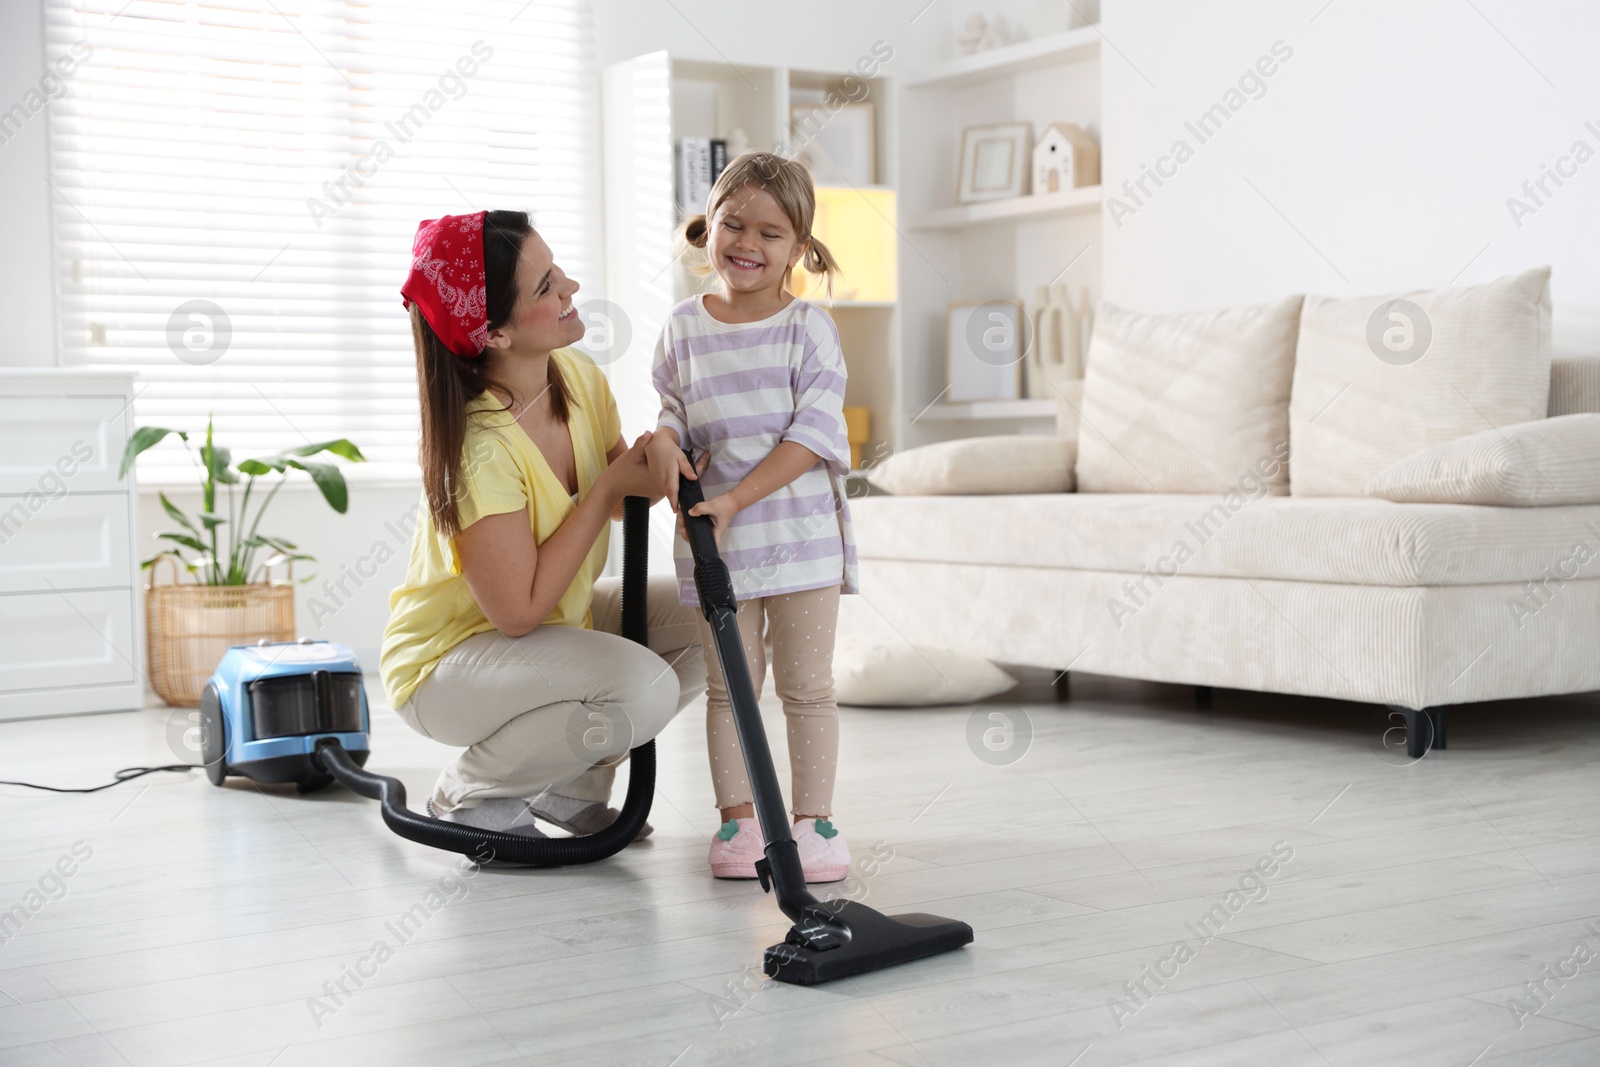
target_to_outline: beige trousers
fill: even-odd
[[[736,616],[756,698],[762,696],[767,666],[767,642],[770,638],[774,687],[784,710],[791,771],[791,813],[796,816],[830,816],[838,752],[838,714],[832,675],[832,660],[841,586],[835,586],[739,601]],[[710,623],[697,611],[695,616],[706,666],[707,734],[712,779],[718,809],[733,807],[753,800]]]
[[[656,737],[675,715],[705,691],[705,672],[696,624],[700,609],[679,605],[676,576],[656,574],[648,583],[648,648],[620,636],[620,577],[601,578],[595,583],[592,607],[594,629],[545,625],[514,639],[494,630],[471,636],[453,647],[396,712],[415,730],[442,743],[467,748],[438,778],[431,798],[440,812],[473,805],[488,797],[533,797],[546,790],[585,800],[609,801],[617,765],[632,748]]]

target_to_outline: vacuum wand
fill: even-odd
[[[765,858],[755,864],[763,890],[770,890],[775,881],[778,905],[792,921],[801,921],[804,907],[818,903],[807,887],[764,728],[761,721],[736,616],[737,605],[728,569],[717,550],[713,522],[705,516],[690,516],[689,510],[704,499],[699,481],[679,477],[679,505],[694,559],[694,578],[702,610],[716,637],[716,651],[730,701],[735,707],[735,723],[765,843]],[[748,704],[754,714],[745,714]]]
[[[967,923],[922,913],[887,916],[854,900],[842,899],[819,900],[809,892],[786,813],[737,622],[737,605],[729,571],[718,550],[711,518],[688,513],[705,498],[698,479],[678,478],[679,510],[694,559],[693,573],[702,611],[711,627],[765,844],[763,857],[754,864],[764,891],[775,891],[779,907],[794,923],[783,943],[767,948],[762,966],[766,975],[793,984],[816,984],[957,949],[973,941],[973,932]],[[683,449],[694,470],[693,452]]]

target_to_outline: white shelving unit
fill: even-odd
[[[908,221],[913,229],[955,229],[980,223],[1063,213],[1099,212],[1102,201],[1102,186],[1096,185],[1044,194],[1032,195],[938,209],[911,216]]]
[[[951,89],[962,88],[992,79],[1013,77],[1021,73],[1099,56],[1101,37],[1097,26],[1087,25],[1076,28],[993,49],[954,60],[907,82],[907,87],[912,89],[935,88]]]
[[[945,421],[965,421],[982,419],[1054,418],[1056,413],[1056,400],[1048,398],[1038,399],[1000,400],[936,403],[932,405],[920,416],[920,420]]]
[[[1100,185],[967,205],[956,202],[962,128],[969,125],[1028,121],[1036,138],[1050,122],[1076,123],[1100,140],[1100,32],[1090,25],[959,58],[906,79],[900,101],[902,332],[900,424],[891,438],[899,449],[965,436],[1053,432],[1057,406],[1054,393],[1011,400],[931,404],[946,388],[946,314],[949,303],[1004,299],[1020,300],[1032,315],[1038,288],[1054,281],[1066,282],[1074,308],[1099,296],[1102,192]]]

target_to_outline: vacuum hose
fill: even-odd
[[[357,765],[333,737],[322,739],[313,758],[324,770],[353,791],[381,803],[383,819],[392,831],[408,840],[475,858],[525,866],[548,867],[589,863],[610,857],[630,843],[641,829],[651,809],[656,775],[656,754],[653,740],[631,750],[628,790],[618,818],[610,826],[594,834],[570,838],[544,839],[481,829],[426,817],[407,809],[405,786],[397,779],[371,772]],[[648,521],[649,500],[633,495],[624,500],[624,538],[621,615],[622,636],[642,644],[647,644]]]

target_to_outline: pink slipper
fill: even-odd
[[[794,825],[792,831],[797,845],[806,882],[830,882],[845,879],[852,858],[843,837],[828,818],[804,818]]]
[[[764,843],[757,818],[728,819],[712,838],[708,858],[713,875],[718,878],[757,878],[754,862],[764,856]]]

